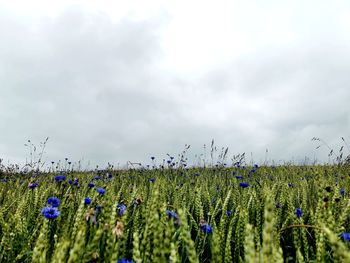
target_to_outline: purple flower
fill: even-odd
[[[87,197],[84,199],[84,204],[88,205],[91,204],[92,200],[91,198]]]
[[[231,216],[232,215],[232,211],[231,210],[227,210],[226,212],[227,216]]]
[[[58,217],[59,215],[60,217],[60,213],[56,207],[44,207],[41,212],[44,217],[48,219],[54,219]]]
[[[211,234],[213,231],[212,226],[211,226],[207,223],[202,224],[200,225],[200,229],[206,234]]]
[[[49,197],[48,201],[47,203],[53,207],[59,207],[60,203],[60,199],[59,199],[55,197]]]
[[[340,189],[340,193],[343,198],[345,194],[345,189],[341,188],[343,189]]]
[[[278,201],[276,204],[276,208],[280,208],[281,206],[281,205]]]
[[[341,238],[345,241],[350,241],[350,233],[343,232],[341,235]]]
[[[69,181],[68,179],[68,183],[71,185],[73,182],[71,178]]]
[[[244,182],[240,182],[239,185],[240,187],[245,188],[249,187],[250,185],[248,183]]]
[[[166,213],[169,217],[175,219],[173,220],[177,220],[178,219],[178,215],[173,211],[169,210],[166,210]]]
[[[118,204],[117,209],[118,207],[119,213],[119,215],[122,216],[126,213],[127,208],[125,204]]]
[[[100,195],[104,195],[106,191],[105,189],[101,188],[97,188],[96,190]]]
[[[302,210],[300,208],[296,208],[295,211],[298,218],[301,218],[302,216]]]
[[[293,188],[295,186],[291,183],[288,183],[288,187]]]
[[[89,185],[88,186],[89,188],[93,188],[95,185],[95,184],[91,182],[87,184]]]
[[[30,189],[33,189],[37,187],[38,185],[38,183],[29,183],[28,186]]]
[[[135,263],[131,260],[123,259],[119,259],[118,261],[117,259],[117,263]]]
[[[58,182],[65,181],[66,180],[66,176],[62,175],[59,175],[55,176],[55,181]]]

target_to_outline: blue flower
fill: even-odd
[[[209,234],[211,234],[213,231],[212,226],[208,225],[210,224],[205,223],[201,225],[200,224],[200,228],[204,233]]]
[[[93,188],[95,185],[95,184],[91,182],[87,184],[89,185],[88,186],[89,188]]]
[[[288,187],[293,188],[295,186],[291,183],[288,183]]]
[[[95,176],[97,177],[92,178],[92,180],[101,180],[101,177],[99,176]]]
[[[302,210],[300,208],[296,208],[295,211],[298,218],[302,217]]]
[[[131,260],[123,259],[119,259],[118,261],[117,259],[117,263],[135,263]]]
[[[60,217],[60,213],[56,207],[44,207],[41,212],[44,217],[48,219],[54,219],[58,217],[59,215]]]
[[[166,210],[166,213],[169,217],[175,219],[173,220],[177,220],[178,219],[178,215],[173,211],[169,210]]]
[[[256,168],[259,168],[258,164],[254,164],[255,169]]]
[[[68,179],[68,183],[71,185],[73,182],[71,178],[69,181]]]
[[[91,198],[87,197],[84,199],[84,204],[88,205],[91,204],[92,200]]]
[[[227,210],[226,212],[227,216],[231,216],[232,215],[232,211],[231,210]]]
[[[119,215],[122,216],[126,213],[126,210],[127,208],[125,204],[118,204],[117,208],[119,209]]]
[[[340,193],[343,198],[345,194],[345,189],[341,188],[343,189],[340,189]]]
[[[79,182],[78,179],[75,179],[74,184],[76,186],[78,186]]]
[[[254,173],[256,170],[255,169],[251,169],[250,172],[250,173]]]
[[[58,198],[54,197],[49,197],[48,201],[47,203],[53,207],[59,207],[60,203],[60,200]]]
[[[250,185],[248,183],[244,182],[240,182],[239,185],[240,187],[245,188],[249,187]]]
[[[152,183],[154,183],[155,182],[155,178],[151,178],[148,180]]]
[[[276,204],[276,208],[280,208],[281,206],[281,205],[278,201]]]
[[[62,175],[59,175],[55,176],[55,181],[58,182],[65,181],[66,180],[66,176]]]
[[[234,177],[238,180],[239,179],[243,179],[243,176],[241,175],[237,176]]]
[[[37,187],[38,185],[38,183],[29,183],[28,187],[31,189],[33,189]]]
[[[343,232],[341,235],[341,238],[345,241],[350,241],[350,233]]]
[[[97,188],[96,190],[100,195],[104,195],[106,191],[105,189],[101,188]]]

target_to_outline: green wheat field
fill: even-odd
[[[350,166],[343,163],[328,165],[244,165],[239,161],[230,165],[220,164],[197,167],[187,167],[184,160],[176,160],[172,157],[160,166],[152,156],[153,165],[119,170],[112,168],[83,172],[67,168],[63,171],[31,172],[14,172],[1,165],[0,200],[0,262],[210,262],[350,262],[349,242],[350,238]]]

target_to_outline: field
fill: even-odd
[[[350,238],[349,166],[339,165],[311,166],[241,166],[237,164],[231,167],[220,165],[208,168],[187,168],[183,166],[172,166],[171,159],[166,167],[120,170],[108,170],[89,172],[39,173],[20,174],[2,173],[0,187],[0,262],[221,262],[350,262],[349,242]]]

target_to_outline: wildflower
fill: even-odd
[[[38,183],[29,183],[28,186],[28,188],[33,189],[37,187],[38,185]]]
[[[227,216],[231,216],[232,215],[232,211],[231,210],[227,210],[226,212]]]
[[[110,180],[112,179],[112,174],[110,173],[108,173],[108,175],[107,179]]]
[[[88,205],[91,204],[92,200],[91,198],[87,197],[84,199],[84,204]]]
[[[249,187],[250,185],[248,183],[244,182],[240,182],[239,185],[240,187],[245,188]]]
[[[254,164],[255,169],[256,168],[259,168],[258,164]]]
[[[234,177],[238,180],[239,179],[243,179],[243,176],[241,175],[237,176]]]
[[[59,207],[60,203],[60,199],[59,199],[55,197],[49,197],[48,202],[46,202],[50,205],[52,206],[50,207]]]
[[[250,173],[254,173],[256,170],[255,169],[251,169],[250,172]]]
[[[350,233],[343,232],[341,235],[341,238],[345,241],[350,241]]]
[[[178,219],[178,215],[174,212],[170,210],[166,210],[166,214],[171,218],[174,218],[172,219],[177,220]]]
[[[117,263],[135,263],[131,260],[123,259],[119,259],[118,261],[117,259]]]
[[[293,188],[295,186],[291,183],[288,183],[288,187]]]
[[[71,179],[68,181],[68,182],[70,186],[73,182],[72,179]]]
[[[87,184],[89,185],[88,186],[89,188],[93,188],[95,185],[95,184],[91,182]]]
[[[41,212],[44,217],[48,219],[54,219],[58,217],[59,215],[60,217],[60,213],[56,207],[44,207]]]
[[[275,208],[280,208],[281,206],[281,205],[278,201],[275,206],[277,207]]]
[[[106,191],[105,189],[101,188],[97,188],[96,190],[100,195],[104,195]]]
[[[117,220],[116,226],[112,229],[112,233],[116,236],[121,237],[123,234],[124,228],[124,224],[122,222],[118,221]]]
[[[78,186],[79,182],[78,179],[75,179],[74,184],[76,186]]]
[[[55,181],[58,182],[65,181],[66,180],[66,176],[62,175],[59,175],[55,176]]]
[[[126,210],[127,208],[125,204],[118,204],[117,208],[119,209],[119,215],[122,216],[126,213]]]
[[[200,176],[200,173],[196,172],[198,173],[195,173],[195,176],[198,176],[196,177]]]
[[[148,180],[152,183],[154,183],[155,182],[155,178],[151,178]]]
[[[345,189],[341,188],[343,189],[340,189],[340,193],[343,198],[345,194]]]
[[[203,219],[199,225],[201,230],[206,234],[211,234],[213,231],[212,226],[211,226],[205,221]]]
[[[92,180],[101,180],[101,177],[99,176],[95,176],[97,177],[92,178]]]
[[[300,208],[296,208],[295,211],[298,218],[302,217],[302,210]]]

